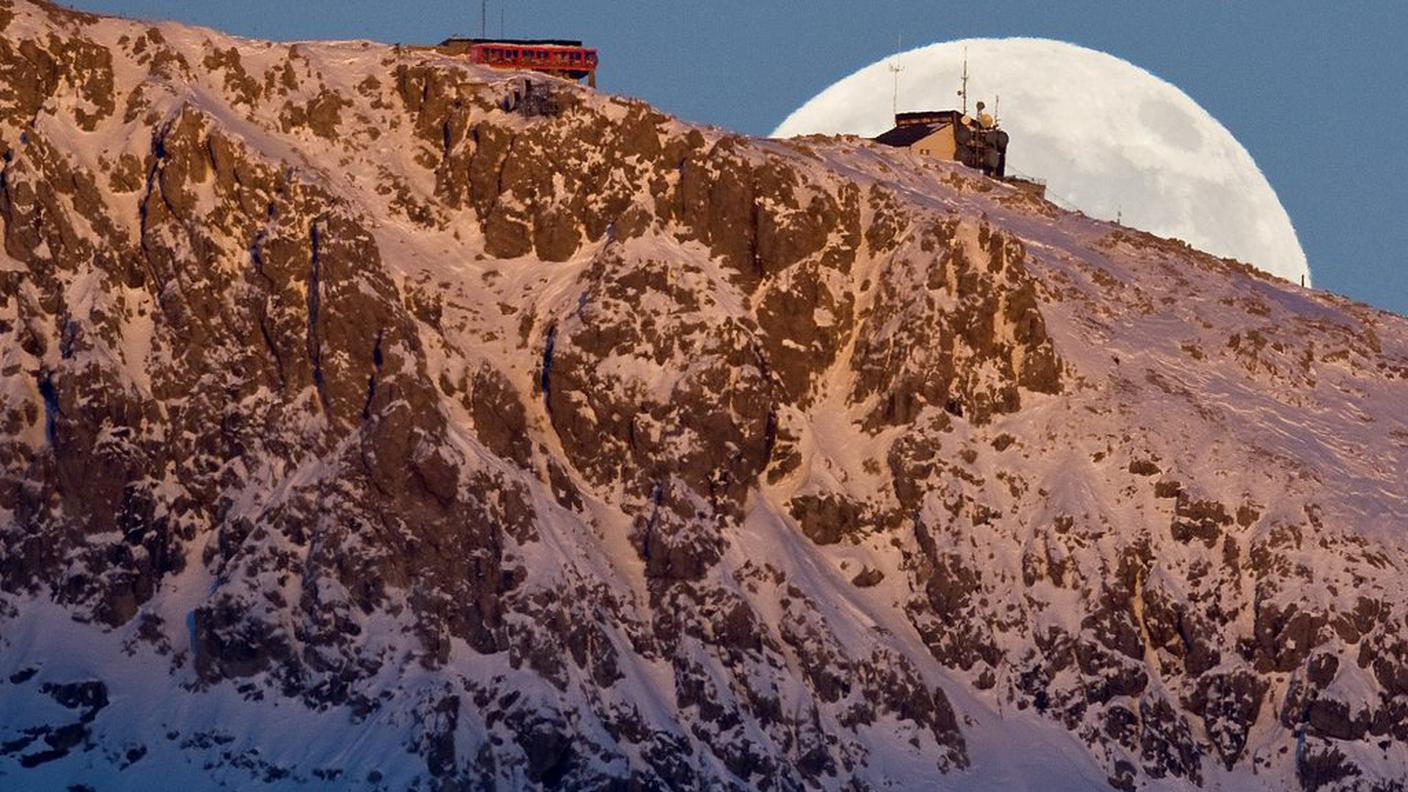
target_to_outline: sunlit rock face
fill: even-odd
[[[0,220],[0,430],[0,776],[24,786],[714,789],[930,789],[953,785],[1384,789],[1408,771],[1404,556],[1408,328],[1402,319],[1261,277],[1249,268],[1058,209],[970,171],[849,140],[759,141],[683,124],[638,103],[554,83],[552,114],[509,110],[522,77],[479,70],[430,52],[359,43],[274,45],[0,0]]]

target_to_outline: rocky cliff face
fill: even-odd
[[[641,104],[555,83],[547,115],[514,108],[522,77],[482,71],[436,54],[365,43],[270,45],[193,29],[95,18],[29,0],[0,0],[0,335],[0,779],[23,785],[676,789],[1092,788],[1399,789],[1408,770],[1408,558],[1408,322],[1161,240],[1066,213],[966,170],[844,140],[760,141],[686,125]]]

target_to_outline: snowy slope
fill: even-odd
[[[527,115],[512,103],[524,76],[481,70],[429,51],[358,42],[267,44],[191,28],[91,17],[26,0],[0,0],[0,218],[0,333],[0,787],[26,789],[270,788],[897,789],[1398,789],[1408,774],[1408,567],[1408,321],[1147,235],[1069,213],[964,169],[847,139],[755,140],[675,121],[640,103],[554,83],[555,114]]]

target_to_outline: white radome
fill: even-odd
[[[878,135],[892,126],[896,63],[900,65],[898,100],[899,111],[960,108],[957,94],[966,50],[970,113],[979,99],[996,108],[1001,125],[1011,134],[1007,172],[1046,180],[1049,198],[1063,206],[1186,242],[1210,253],[1243,261],[1288,280],[1309,282],[1309,266],[1287,212],[1249,153],[1215,118],[1175,86],[1132,64],[1111,55],[1059,41],[1027,38],[961,40],[930,45],[876,62],[830,86],[793,113],[773,133],[774,137],[820,134]]]

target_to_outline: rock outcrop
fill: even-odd
[[[881,150],[854,139],[757,140],[681,123],[637,102],[554,84],[550,113],[525,115],[509,100],[521,76],[482,70],[436,53],[360,42],[283,45],[80,14],[36,0],[0,0],[0,703],[0,776],[31,784],[600,789],[922,789],[1028,772],[1072,786],[1392,790],[1408,772],[1408,592],[1401,526],[1408,520],[1408,322],[1166,241],[1071,214],[960,167]]]

